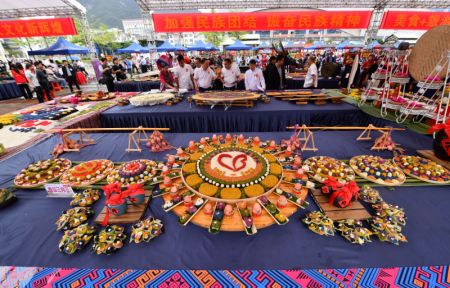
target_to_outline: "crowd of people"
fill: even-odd
[[[59,61],[55,61],[51,59],[47,59],[43,61],[33,61],[29,60],[17,61],[11,61],[8,63],[12,76],[20,89],[24,98],[29,100],[33,99],[35,93],[37,100],[41,103],[46,101],[52,100],[54,95],[52,92],[56,84],[63,88],[69,87],[70,91],[73,92],[75,86],[77,90],[81,90],[75,74],[79,71],[88,76],[88,74],[82,61],[74,61],[71,65],[67,60]]]
[[[286,89],[286,72],[306,71],[304,88],[318,88],[318,81],[322,66],[327,63],[335,63],[337,72],[333,76],[341,76],[341,86],[346,88],[348,81],[348,75],[352,68],[355,53],[343,53],[332,50],[325,51],[291,53],[294,65],[291,60],[288,66],[286,62],[286,55],[278,54],[257,54],[253,56],[245,56],[241,55],[227,56],[221,54],[207,55],[210,57],[189,57],[181,53],[174,56],[170,53],[160,55],[156,61],[152,61],[149,57],[128,57],[121,60],[114,58],[111,66],[105,59],[101,60],[102,65],[101,69],[103,76],[102,82],[106,84],[110,92],[114,90],[114,81],[122,81],[135,74],[158,70],[162,90],[169,89],[184,89],[201,91],[214,90],[231,90],[244,86],[246,90],[258,91]],[[377,68],[379,64],[375,55],[371,54],[368,58],[361,62],[358,68],[357,76],[353,86],[359,88],[364,87],[371,75]],[[244,74],[240,72],[248,68]]]
[[[130,57],[120,60],[116,57],[112,59],[112,64],[108,63],[107,58],[102,58],[99,69],[102,74],[101,83],[105,84],[110,92],[114,91],[114,82],[124,80],[139,72],[144,73],[149,70],[153,72],[154,66],[158,71],[162,91],[167,89],[180,90],[194,90],[202,92],[210,90],[234,90],[238,88],[238,84],[244,85],[246,90],[251,91],[279,90],[286,88],[286,73],[285,56],[281,55],[267,57],[263,55],[248,59],[248,64],[245,73],[241,73],[241,68],[243,64],[243,58],[239,56],[235,58],[220,55],[206,58],[194,57],[190,58],[180,53],[174,57],[171,53],[161,55],[154,63],[143,57],[133,59]],[[300,65],[308,69],[304,88],[317,88],[318,82],[318,71],[315,57],[308,55],[308,59]]]
[[[245,90],[252,91],[281,90],[287,88],[286,81],[286,72],[299,70],[307,71],[303,88],[317,88],[320,68],[327,63],[335,63],[338,71],[336,75],[341,74],[341,86],[346,88],[348,75],[352,68],[354,56],[350,53],[339,53],[329,50],[319,53],[299,53],[293,54],[293,62],[286,63],[286,55],[280,54],[258,54],[252,57],[239,55],[232,56],[218,55],[213,55],[209,57],[189,57],[183,54],[173,55],[169,53],[160,55],[156,61],[151,61],[149,57],[140,56],[134,57],[129,56],[122,59],[115,57],[110,64],[106,58],[101,58],[99,68],[101,75],[100,83],[105,84],[109,92],[115,92],[115,81],[123,81],[135,74],[146,73],[150,71],[158,70],[162,90],[170,89],[177,90],[195,90],[201,92],[211,90],[233,90],[245,86]],[[39,102],[52,99],[54,83],[64,88],[68,87],[72,93],[74,89],[81,90],[76,76],[79,71],[88,76],[85,65],[82,61],[75,61],[70,64],[67,60],[61,62],[50,59],[33,62],[29,60],[9,62],[11,72],[25,99],[33,99],[34,93]],[[377,68],[379,64],[376,56],[372,54],[359,65],[355,87],[364,87],[371,75]]]

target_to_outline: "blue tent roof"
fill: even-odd
[[[54,44],[47,48],[42,49],[38,50],[28,51],[28,55],[58,55],[79,54],[86,54],[90,52],[87,48],[76,45],[72,43],[61,37],[54,43]]]
[[[269,43],[265,42],[260,43],[255,49],[257,50],[264,49],[271,49],[272,47]]]
[[[319,41],[315,41],[312,46],[305,48],[309,50],[319,49],[330,48],[334,47],[334,45],[328,44],[324,43],[326,42]]]
[[[207,49],[209,50],[207,51],[220,51],[220,49],[214,46],[212,43],[209,42],[205,44]]]
[[[377,40],[373,40],[373,41],[364,47],[367,49],[382,48],[382,46]]]
[[[156,47],[150,43],[148,43],[147,49],[150,51],[156,51]]]
[[[207,47],[207,44],[200,40],[199,40],[195,42],[194,45],[187,47],[188,51],[204,51],[209,50],[209,47]]]
[[[289,49],[295,48],[294,47],[294,43],[293,41],[289,41],[285,44],[283,44],[284,48]]]
[[[175,46],[176,49],[177,47],[176,51],[187,51],[187,48],[186,48],[179,44],[175,44],[174,46]]]
[[[156,51],[159,52],[172,52],[179,51],[178,48],[177,48],[168,42],[167,41],[163,43],[163,44],[156,48]]]
[[[351,43],[349,40],[346,40],[342,42],[336,46],[336,49],[346,49],[359,48],[363,47],[363,45]]]
[[[148,49],[143,47],[137,43],[135,43],[133,42],[132,44],[125,48],[118,49],[117,48],[116,53],[148,53],[149,50]]]
[[[226,50],[235,51],[246,50],[250,50],[253,48],[250,46],[246,45],[239,40],[237,40],[232,44],[230,45],[225,48]]]

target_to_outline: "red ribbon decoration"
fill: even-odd
[[[143,188],[144,184],[130,184],[127,189],[124,191],[122,193],[124,197],[125,198],[130,197],[131,202],[135,202],[135,198],[132,196],[143,195],[145,194],[145,190]]]
[[[109,216],[109,210],[108,205],[118,205],[123,204],[125,200],[124,199],[126,198],[121,190],[121,184],[119,183],[114,183],[103,186],[102,189],[104,191],[106,199],[105,201],[106,211],[104,219],[102,223],[102,226],[106,226],[108,224]]]
[[[359,193],[360,189],[356,182],[354,181],[350,181],[347,185],[347,186],[349,190],[352,195],[352,201],[356,200],[359,197]]]
[[[339,182],[338,182],[336,178],[329,176],[328,179],[325,180],[322,187],[322,193],[326,194],[330,194],[338,190],[343,185]]]
[[[447,134],[448,135],[450,136],[450,121],[446,122],[448,123],[437,124],[433,125],[428,131],[429,133],[433,133],[443,129]]]
[[[336,191],[331,194],[329,201],[330,204],[333,204],[338,207],[343,208],[347,207],[351,205],[352,201],[356,200],[359,194],[360,189],[354,181],[351,181],[347,184],[346,184]]]

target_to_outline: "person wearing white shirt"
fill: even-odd
[[[178,65],[174,68],[174,75],[176,87],[179,89],[183,89],[192,90],[194,87],[194,81],[193,74],[194,76],[194,71],[190,65],[186,65],[184,59],[183,55],[178,55],[177,58]]]
[[[214,72],[209,66],[209,60],[207,59],[202,59],[201,63],[201,67],[194,70],[194,79],[195,89],[200,92],[203,92],[211,89],[216,76]]]
[[[249,61],[249,67],[250,69],[246,71],[245,76],[245,86],[246,90],[251,91],[265,91],[266,87],[266,86],[262,70],[256,67],[256,61],[253,59]]]
[[[141,71],[142,73],[146,73],[148,70],[147,60],[142,56],[141,55],[140,65]]]
[[[226,58],[225,60],[224,58],[224,68],[223,66],[222,71],[223,85],[225,90],[235,90],[237,86],[237,82],[239,81],[240,73],[239,69],[236,64],[233,68],[233,66],[230,59]],[[237,66],[237,71],[236,69]]]
[[[26,68],[25,75],[28,80],[28,83],[32,91],[36,92],[36,93],[39,103],[41,103],[45,102],[44,97],[43,91],[42,87],[41,87],[37,77],[36,74],[35,66],[30,63],[26,63]]]
[[[305,79],[304,86],[302,87],[307,88],[317,88],[318,84],[318,71],[317,67],[315,63],[316,60],[314,56],[310,56],[308,59],[309,69],[308,67],[307,73]]]

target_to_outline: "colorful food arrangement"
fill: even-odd
[[[83,249],[87,245],[94,235],[95,230],[95,226],[90,226],[87,224],[83,224],[74,229],[65,231],[59,243],[58,247],[60,252],[67,254],[72,254]]]
[[[372,182],[383,185],[390,186],[395,186],[403,184],[405,182],[406,178],[404,174],[392,161],[384,159],[378,156],[366,155],[362,155],[353,157],[350,161],[350,165],[357,174],[362,177]]]
[[[71,167],[71,161],[67,159],[59,158],[54,159],[50,159],[38,162],[31,164],[20,172],[14,179],[14,184],[19,187],[28,188],[39,186],[57,179],[66,171]]]
[[[306,215],[302,220],[308,227],[312,231],[320,235],[329,236],[333,236],[337,230],[342,237],[351,243],[362,245],[371,241],[371,235],[376,236],[381,242],[387,242],[398,245],[402,242],[407,242],[406,237],[401,233],[403,228],[406,224],[406,215],[403,208],[384,202],[377,190],[367,185],[362,187],[359,197],[362,201],[371,204],[375,213],[368,218],[366,222],[356,219],[350,217],[334,221],[330,218],[336,210],[327,211],[329,210],[321,208],[324,212],[314,211]]]
[[[374,233],[367,228],[363,227],[363,223],[361,221],[353,219],[348,219],[344,220],[336,221],[336,226],[335,230],[339,231],[344,238],[353,244],[357,244],[362,245],[368,242],[371,242],[370,236]]]
[[[185,162],[182,168],[183,177],[186,185],[194,191],[204,196],[229,200],[233,200],[251,198],[257,197],[273,189],[279,183],[282,176],[282,167],[274,157],[270,157],[271,162],[266,158],[264,154],[257,152],[260,149],[254,149],[241,146],[232,146],[225,144],[213,148],[211,151],[198,155],[199,152],[192,154],[188,161]]]
[[[69,230],[77,227],[87,222],[88,218],[94,214],[93,208],[85,207],[77,207],[63,211],[62,215],[60,216],[56,222],[57,230]]]
[[[17,199],[15,195],[11,192],[13,192],[13,188],[0,188],[0,209],[9,205]]]
[[[89,207],[99,200],[100,196],[100,191],[95,189],[86,189],[80,193],[76,193],[73,198],[73,200],[69,204],[73,207]]]
[[[306,183],[308,178],[301,170],[284,170],[283,165],[301,167],[301,159],[293,155],[291,150],[279,145],[274,141],[263,142],[257,137],[245,139],[243,135],[236,135],[232,136],[228,134],[224,138],[223,135],[201,138],[199,142],[190,141],[188,147],[177,149],[177,155],[169,155],[166,166],[162,169],[167,176],[174,171],[178,171],[180,177],[171,179],[166,176],[160,186],[161,194],[165,201],[163,207],[164,211],[172,211],[179,216],[179,223],[185,225],[192,222],[205,228],[211,233],[217,233],[221,231],[243,231],[249,235],[257,234],[257,229],[266,227],[273,224],[283,225],[289,222],[288,217],[300,208],[305,208],[308,204],[305,200],[307,193]]]
[[[176,98],[176,95],[168,92],[160,93],[149,92],[145,92],[140,94],[129,99],[131,105],[136,106],[150,106],[162,104],[171,105],[174,103],[178,103],[179,101],[180,100]]]
[[[60,103],[71,103],[75,104],[79,102],[92,101],[102,101],[106,100],[113,99],[116,97],[115,93],[106,93],[102,91],[98,91],[94,93],[81,94],[83,93],[78,93],[70,97],[65,97],[61,99],[60,98]]]
[[[333,221],[324,214],[322,212],[314,211],[305,216],[302,220],[312,232],[316,233],[320,235],[329,236],[334,236],[335,230]]]
[[[148,218],[137,223],[133,225],[132,230],[130,241],[136,243],[149,242],[163,233],[163,225],[160,219]]]
[[[116,225],[109,225],[102,229],[98,235],[94,236],[94,244],[91,250],[98,255],[103,254],[109,255],[121,249],[127,236],[124,232],[124,227]]]
[[[42,109],[29,110],[20,112],[20,117],[22,121],[35,120],[58,120],[71,114],[78,112],[77,108],[62,106],[51,106],[53,107],[40,108]]]
[[[162,132],[155,130],[157,131],[153,131],[149,138],[147,144],[146,142],[146,146],[150,149],[151,152],[159,152],[167,150],[172,148],[172,147],[165,138],[165,137]]]
[[[442,166],[433,161],[417,156],[394,156],[394,162],[402,169],[404,173],[412,177],[423,181],[437,184],[441,184],[450,183],[450,171]]]
[[[150,160],[141,159],[127,162],[123,164],[119,167],[111,172],[107,177],[107,183],[113,183],[118,182],[125,185],[136,184],[142,184],[147,182],[151,180],[156,175],[157,171],[157,162]]]
[[[349,181],[354,180],[355,176],[354,172],[348,165],[343,162],[331,157],[323,156],[318,156],[307,159],[304,163],[303,168],[312,178],[318,182],[322,183],[330,177],[333,177],[343,184]]]
[[[97,160],[91,160],[80,164],[67,170],[61,177],[60,180],[61,183],[70,185],[74,187],[91,185],[103,179],[114,169],[114,165],[112,161],[103,159]]]

